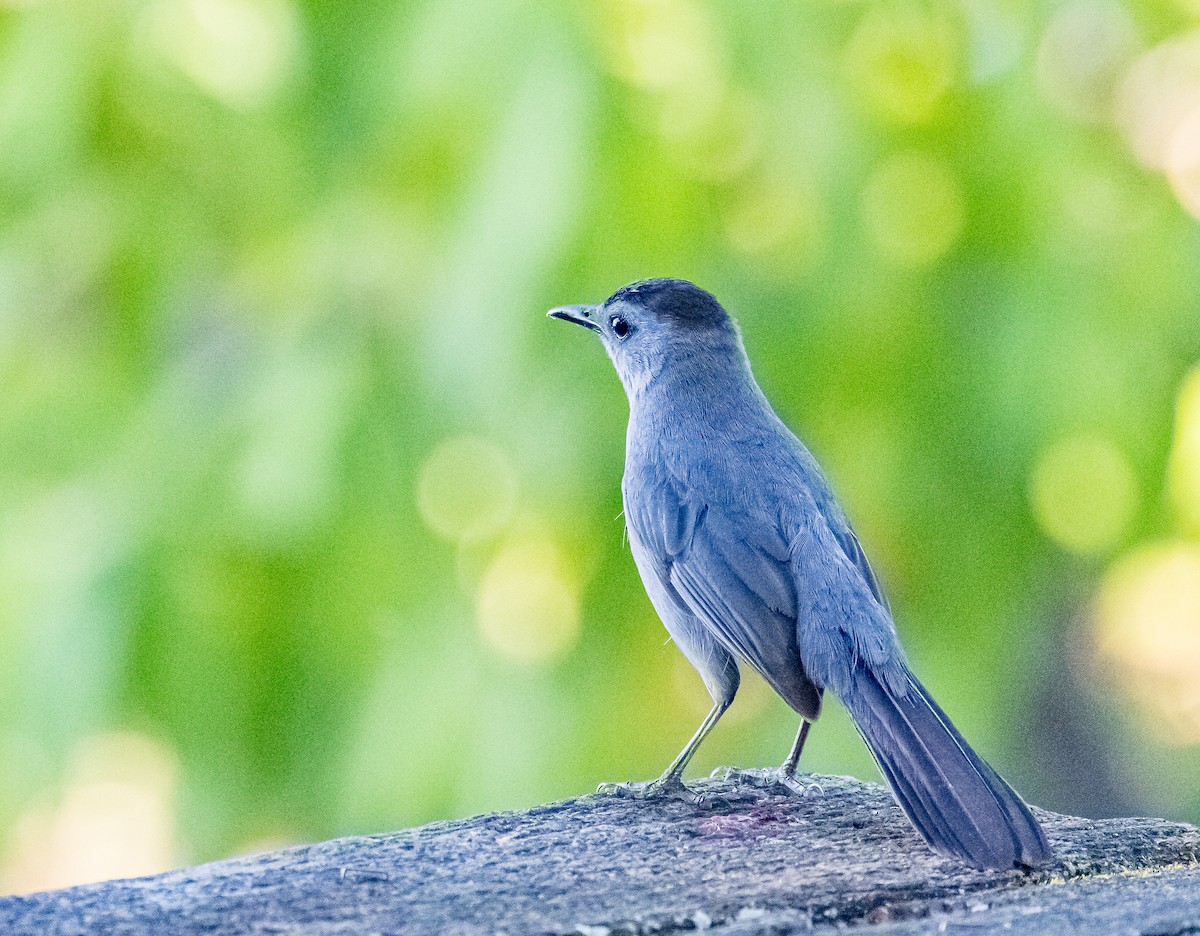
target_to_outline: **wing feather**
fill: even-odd
[[[890,614],[891,610],[890,603],[856,535],[844,518],[840,518],[842,522],[833,528],[834,535],[843,552],[863,577],[876,601]]]
[[[820,710],[820,691],[806,675],[797,650],[797,596],[793,574],[787,561],[788,543],[768,519],[754,523],[755,538],[752,544],[744,534],[745,517],[736,518],[730,507],[688,496],[689,492],[666,473],[641,489],[639,497],[627,499],[627,516],[636,533],[655,554],[663,556],[670,584],[688,607],[723,645],[754,668],[790,705],[807,718],[816,718]]]

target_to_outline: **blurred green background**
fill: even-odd
[[[915,667],[971,740],[1036,804],[1092,816],[1139,812],[1200,821],[1200,371],[1200,4],[1196,0],[741,3],[734,0],[315,2],[309,0],[1,0],[0,5],[0,890],[17,891],[147,871],[257,848],[533,804],[590,790],[601,781],[657,776],[708,708],[703,688],[657,622],[622,540],[619,487],[627,406],[607,359],[587,334],[543,318],[549,305],[600,300],[625,282],[657,274],[687,277],[716,293],[738,319],[767,396],[822,460],[886,584]],[[796,717],[750,678],[694,767],[776,764],[787,752]],[[805,751],[809,770],[878,776],[843,713],[831,705]]]

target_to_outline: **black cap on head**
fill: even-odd
[[[605,302],[606,306],[617,301],[621,301],[644,308],[652,315],[686,324],[703,325],[716,325],[728,323],[728,315],[714,296],[685,280],[666,278],[656,278],[636,282],[619,289]]]

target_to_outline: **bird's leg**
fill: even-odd
[[[798,765],[806,739],[812,723],[806,719],[802,719],[799,729],[788,756],[780,770],[782,777],[795,781],[797,774]]]
[[[750,785],[766,789],[773,789],[804,797],[823,793],[823,789],[817,784],[806,785],[798,779],[797,770],[801,754],[812,723],[807,719],[803,718],[788,756],[782,765],[776,769],[753,768],[749,769],[727,768],[719,768],[712,773],[713,777]]]
[[[681,799],[695,805],[709,805],[710,799],[689,789],[682,781],[683,771],[705,738],[728,708],[732,700],[717,701],[691,739],[660,777],[652,781],[613,783],[604,783],[599,786],[598,793],[643,799],[663,797]]]

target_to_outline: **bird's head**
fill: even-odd
[[[715,297],[686,280],[660,278],[640,281],[621,288],[601,304],[564,306],[551,309],[547,315],[584,326],[599,335],[631,400],[665,371],[695,364],[719,366],[720,359],[730,353],[741,355],[740,342],[735,325]]]

